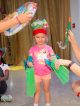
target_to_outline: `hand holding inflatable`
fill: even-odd
[[[18,23],[21,23],[22,24],[26,22],[27,23],[29,23],[31,21],[32,17],[31,13],[24,13],[20,14],[18,17],[17,15],[18,20],[17,18]]]
[[[22,29],[30,22],[28,21],[25,22],[25,19],[24,19],[25,17],[22,18],[22,17],[20,17],[20,14],[24,15],[24,13],[30,13],[32,17],[35,15],[37,9],[37,4],[32,2],[28,2],[28,3],[26,3],[18,8],[16,11],[16,12],[13,13],[11,16],[8,17],[7,19],[4,20],[7,20],[11,18],[12,19],[16,18],[17,21],[18,21],[18,24],[12,28],[11,28],[6,31],[4,33],[6,36],[10,36],[15,34],[21,30]],[[24,24],[21,23],[25,22]],[[27,17],[26,18],[27,18]],[[30,19],[31,20],[31,19]],[[24,20],[24,21],[23,20]]]
[[[51,68],[56,74],[59,79],[63,85],[64,85],[69,82],[69,71],[66,67],[62,66],[59,67],[59,69],[56,69],[55,64],[56,59],[53,59],[51,62],[47,61],[45,61],[48,66],[51,67]]]
[[[65,49],[67,47],[68,43],[68,34],[69,36],[68,31],[71,30],[71,18],[69,16],[68,25],[66,29],[65,36],[65,40],[66,41],[62,42],[63,41],[57,42],[60,49]]]

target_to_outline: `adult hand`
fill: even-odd
[[[29,23],[31,21],[32,17],[31,13],[23,13],[18,16],[18,21],[19,19],[20,23]]]
[[[29,23],[31,21],[32,17],[32,13],[28,13],[30,12],[22,14],[21,13],[18,17],[18,18],[20,22],[21,23],[26,23],[24,22]],[[26,6],[30,3],[32,3],[33,7],[33,8],[37,9],[37,3],[32,2],[29,2],[25,3],[25,7]]]
[[[60,69],[58,68],[62,65],[67,66],[69,66],[69,65],[72,61],[71,60],[59,59],[57,61],[56,59],[55,65],[56,69]]]
[[[28,3],[23,4],[27,7],[29,3],[31,3],[32,4],[34,8],[38,8],[37,7],[38,4],[34,2],[27,2]]]
[[[55,68],[58,69],[59,69],[60,65],[61,65],[60,60],[62,59],[59,59],[55,61]]]
[[[69,37],[68,38],[70,42],[74,42],[75,40],[75,38],[73,33],[70,29],[68,33],[69,35]]]

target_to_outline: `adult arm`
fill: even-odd
[[[80,49],[77,43],[73,33],[71,32],[73,31],[69,31],[69,40],[71,44],[73,50],[77,59],[78,59],[79,62],[80,60]]]
[[[57,61],[56,59],[55,66],[57,69],[58,69],[60,65],[63,65],[68,67],[72,62],[71,60],[58,59]],[[80,66],[75,63],[73,63],[70,67],[70,71],[71,71],[75,74],[80,77]],[[63,71],[64,71],[64,70],[63,69]]]
[[[0,33],[1,33],[10,28],[18,24],[19,23],[26,23],[24,22],[29,23],[31,21],[32,17],[30,13],[25,13],[23,14],[23,13],[18,16],[16,17],[18,18],[11,18],[7,20],[4,20],[0,22]]]

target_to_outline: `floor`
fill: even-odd
[[[63,86],[57,78],[54,72],[52,72],[51,88],[51,93],[52,101],[51,106],[80,106],[80,98],[76,97],[71,88],[71,83],[74,81],[80,79],[72,73],[70,71],[70,79],[69,83]],[[27,97],[25,91],[25,72],[24,70],[20,70],[18,71],[10,71],[10,77],[7,83],[8,83],[8,89],[7,94],[11,94],[13,97],[13,101],[9,103],[5,102],[4,104],[4,102],[0,102],[0,106],[33,106],[33,98],[31,97]],[[40,105],[38,106],[45,106],[44,97],[43,91],[41,89]]]

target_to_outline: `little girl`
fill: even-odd
[[[33,31],[33,36],[35,41],[35,45],[30,48],[29,52],[29,56],[32,56],[33,60],[33,62],[29,62],[28,60],[28,63],[27,63],[29,67],[34,67],[35,75],[36,91],[34,97],[34,106],[38,106],[39,102],[40,94],[40,84],[43,83],[43,88],[45,96],[45,98],[46,106],[50,106],[51,99],[50,90],[50,85],[51,75],[51,71],[49,67],[45,64],[45,60],[47,59],[50,60],[51,58],[54,54],[54,53],[51,47],[46,44],[46,40],[48,39],[47,35],[47,31],[45,27],[43,26],[45,26],[43,21],[41,20],[36,21],[34,22],[37,23],[38,28],[37,26]]]

